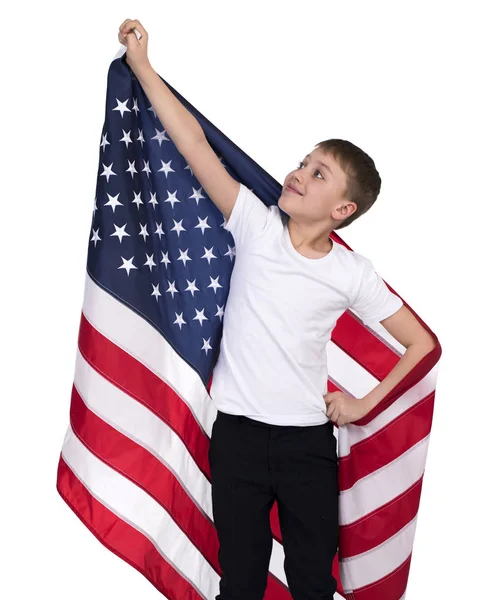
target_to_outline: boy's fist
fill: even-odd
[[[326,406],[326,416],[333,422],[339,426],[348,424],[358,420],[368,413],[369,409],[364,399],[356,398],[339,391],[327,393],[323,396]]]
[[[126,62],[132,69],[146,66],[150,64],[149,62],[147,49],[148,41],[148,34],[142,25],[139,20],[133,20],[127,19],[120,25],[118,36],[119,42],[127,47],[126,56]],[[139,36],[136,35],[135,28]]]

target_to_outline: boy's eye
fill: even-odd
[[[305,166],[303,162],[299,162],[298,164],[298,168],[299,170],[301,166]],[[316,170],[315,173],[319,173],[323,179],[325,179],[323,175],[322,177],[322,173],[319,172],[321,171]]]

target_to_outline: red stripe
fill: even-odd
[[[92,496],[67,465],[61,456],[58,467],[57,488],[60,495],[84,524],[106,547],[141,573],[155,586],[157,590],[169,598],[186,598],[190,600],[200,600],[201,596],[190,583],[175,570],[161,555],[150,541],[137,530],[118,517]]]
[[[399,361],[401,357],[395,350],[391,348],[374,332],[365,327],[351,312],[345,312],[337,321],[331,337],[333,342],[350,357],[378,380],[383,380]]]

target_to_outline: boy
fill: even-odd
[[[390,292],[368,259],[331,240],[330,233],[349,224],[373,206],[382,182],[370,156],[345,140],[328,140],[317,145],[286,178],[278,206],[266,207],[252,191],[229,175],[207,141],[198,122],[173,95],[149,64],[147,53],[148,34],[138,21],[127,20],[120,26],[119,41],[127,47],[126,60],[142,86],[165,129],[206,192],[224,216],[238,250],[226,305],[220,353],[213,375],[211,396],[218,410],[211,437],[209,453],[214,521],[220,544],[219,560],[222,571],[218,600],[260,600],[264,597],[273,542],[269,519],[270,508],[277,501],[285,557],[284,568],[292,597],[296,600],[331,600],[337,587],[331,566],[338,547],[338,461],[332,420],[340,425],[355,421],[367,414],[434,345],[434,341],[397,296]],[[393,371],[366,398],[353,398],[342,393],[327,394],[326,347],[337,320],[350,307],[367,324],[380,322],[407,350]],[[137,41],[134,28],[142,35]]]

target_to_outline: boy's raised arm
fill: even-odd
[[[146,54],[147,33],[138,21],[129,21],[120,27],[121,41],[127,45],[127,62],[140,83],[158,117],[166,130],[169,136],[185,159],[196,177],[210,198],[228,220],[239,193],[240,185],[234,178],[230,176],[209,144],[203,130],[196,119],[174,95],[152,67]],[[137,40],[134,33],[125,33],[135,28],[142,33],[141,39]],[[145,35],[145,39],[142,45],[142,39]]]

